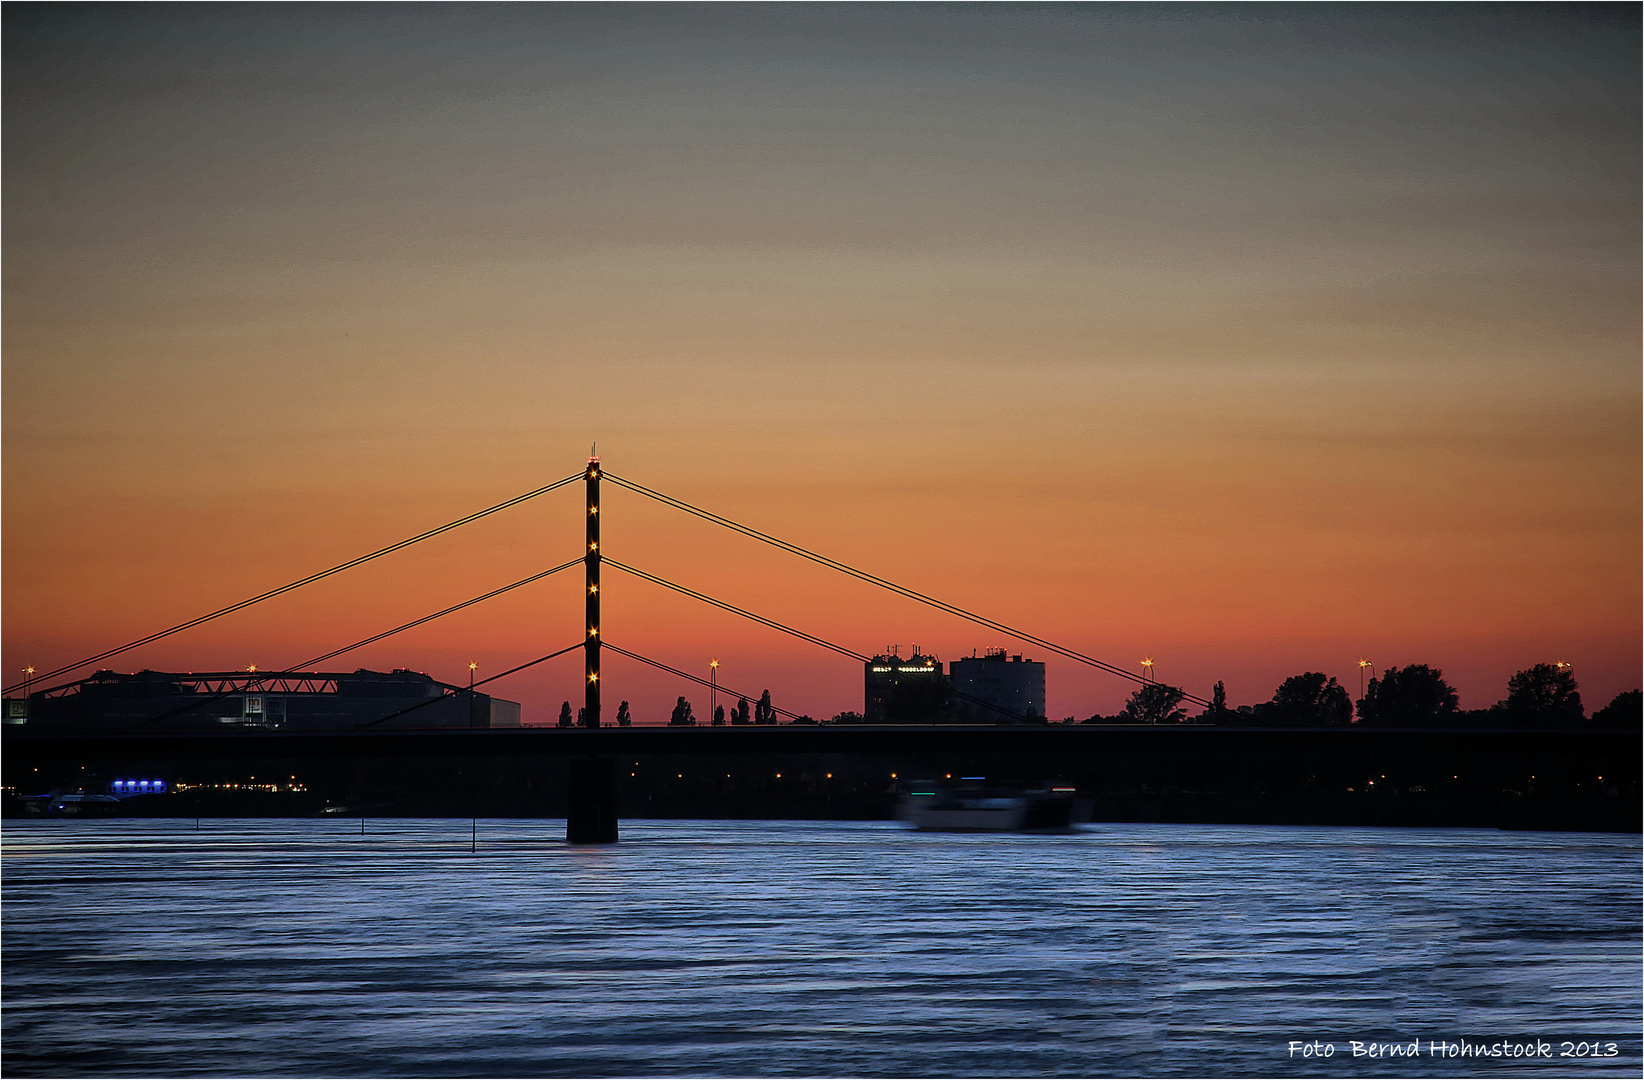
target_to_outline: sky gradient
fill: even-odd
[[[1640,683],[1639,15],[1637,7],[631,6],[9,7],[4,14],[4,662],[7,682],[174,624],[578,471],[594,439],[609,470],[883,576],[1126,667],[1152,655],[1158,677],[1204,696],[1222,678],[1233,704],[1266,700],[1286,675],[1321,669],[1357,691],[1358,661],[1441,666],[1469,708],[1496,702],[1515,669],[1571,661],[1590,710]],[[119,670],[283,667],[577,556],[583,511],[575,487],[354,572],[113,660]],[[613,490],[603,520],[608,555],[864,652],[917,643],[948,658],[1011,642]],[[861,671],[850,662],[607,571],[604,632],[611,642],[748,688],[818,717],[861,706]],[[573,572],[332,662],[332,667],[411,667],[453,681],[497,671],[580,640],[580,582]],[[1131,688],[1111,676],[1050,660],[1050,716],[1116,712]],[[705,719],[705,695],[611,656],[605,696],[652,722],[683,692]],[[581,687],[571,655],[494,688],[543,723]]]

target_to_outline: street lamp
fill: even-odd
[[[1150,658],[1145,658],[1140,662],[1143,668],[1144,682],[1153,682],[1153,667],[1154,661]]]
[[[720,662],[716,659],[710,659],[710,683],[711,691],[709,717],[710,726],[716,714],[717,704],[717,670]]]
[[[477,669],[477,662],[472,662],[468,665],[470,674],[469,690],[472,692],[475,680],[475,673]]]
[[[1360,671],[1360,698],[1362,699],[1365,695],[1365,668],[1372,668],[1372,662],[1362,659],[1358,663]]]
[[[28,666],[22,670],[25,675],[24,688],[24,698],[30,697],[30,688],[33,675],[36,669],[32,666]]]

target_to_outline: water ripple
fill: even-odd
[[[624,822],[623,843],[603,850],[565,846],[561,821],[480,822],[479,851],[470,853],[467,821],[372,821],[263,821],[190,823],[162,821],[8,821],[4,833],[4,1069],[7,1075],[658,1076],[1091,1076],[1114,1075],[1637,1075],[1640,1069],[1639,838],[1607,835],[1143,825],[1099,826],[1068,836],[932,836],[880,823]],[[1352,1059],[1348,1041],[1519,1040],[1615,1040],[1620,1053],[1607,1060]],[[1335,1058],[1291,1062],[1289,1041],[1334,1042]]]

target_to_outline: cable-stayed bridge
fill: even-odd
[[[585,609],[581,640],[473,684],[476,689],[580,648],[584,659],[584,702],[578,727],[599,728],[604,723],[602,657],[604,648],[691,682],[745,697],[738,690],[713,683],[654,658],[608,643],[601,632],[601,572],[605,566],[861,663],[869,661],[869,655],[606,556],[601,547],[600,483],[606,480],[629,491],[823,567],[1135,684],[1148,685],[1150,678],[875,575],[603,470],[597,456],[591,456],[584,471],[266,592],[72,662],[4,688],[7,695],[96,664],[363,565],[583,480],[586,494],[586,521],[583,551],[578,557],[411,621],[287,666],[282,672],[265,672],[264,680],[311,671],[327,661],[582,565],[585,579]],[[1025,719],[990,702],[970,698],[970,703],[1006,722]],[[181,714],[183,710],[143,720],[143,725],[159,725]],[[68,682],[32,692],[49,696],[77,685]],[[402,716],[397,713],[361,723],[367,728]],[[1204,707],[1209,701],[1184,691],[1182,699]],[[800,715],[775,706],[776,713],[797,720]],[[205,702],[193,702],[187,708],[200,708]]]
[[[583,481],[586,513],[582,549],[576,557],[414,620],[310,657],[281,671],[236,673],[192,694],[192,700],[119,729],[81,735],[6,728],[7,753],[45,762],[79,756],[100,759],[281,758],[435,756],[562,756],[570,762],[570,840],[595,842],[616,840],[614,756],[642,754],[951,752],[1060,754],[1125,749],[1150,753],[1191,747],[1196,754],[1260,751],[1261,738],[1281,739],[1289,749],[1305,743],[1319,753],[1348,756],[1375,745],[1378,757],[1398,753],[1399,733],[1347,730],[1258,732],[1196,727],[1146,730],[1023,725],[1023,717],[990,702],[956,694],[998,719],[1000,726],[808,727],[711,727],[644,729],[612,726],[605,717],[602,660],[605,650],[733,697],[755,697],[605,639],[601,622],[603,568],[683,595],[862,664],[869,655],[605,555],[601,537],[601,484],[605,482],[817,565],[1140,686],[1153,680],[1086,653],[880,577],[604,470],[596,454],[579,473],[252,597],[77,660],[4,688],[8,696],[22,690],[32,699],[74,692],[81,681],[51,681],[341,573]],[[350,731],[207,734],[168,732],[166,723],[229,696],[324,678],[316,668],[333,659],[579,566],[584,570],[584,606],[582,631],[563,646],[466,687],[447,686],[434,697],[357,722]],[[583,703],[576,728],[417,730],[417,714],[578,649],[583,659]],[[1515,754],[1537,754],[1532,732],[1506,746]],[[1459,733],[1455,753],[1467,754],[1475,739]],[[1207,708],[1209,700],[1178,690],[1184,700]],[[773,705],[773,713],[798,721],[797,714]]]

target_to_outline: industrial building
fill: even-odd
[[[266,672],[165,673],[147,670],[129,674],[102,670],[83,680],[4,702],[4,722],[9,726],[54,733],[107,733],[126,730],[193,732],[314,731],[359,729],[482,728],[519,727],[520,705],[402,668],[386,673],[361,669],[350,673]]]
[[[989,723],[1042,721],[1046,715],[1045,664],[1017,655],[1007,656],[1003,648],[987,650],[983,656],[957,659],[949,664],[949,676],[955,699],[955,717],[960,722]]]

